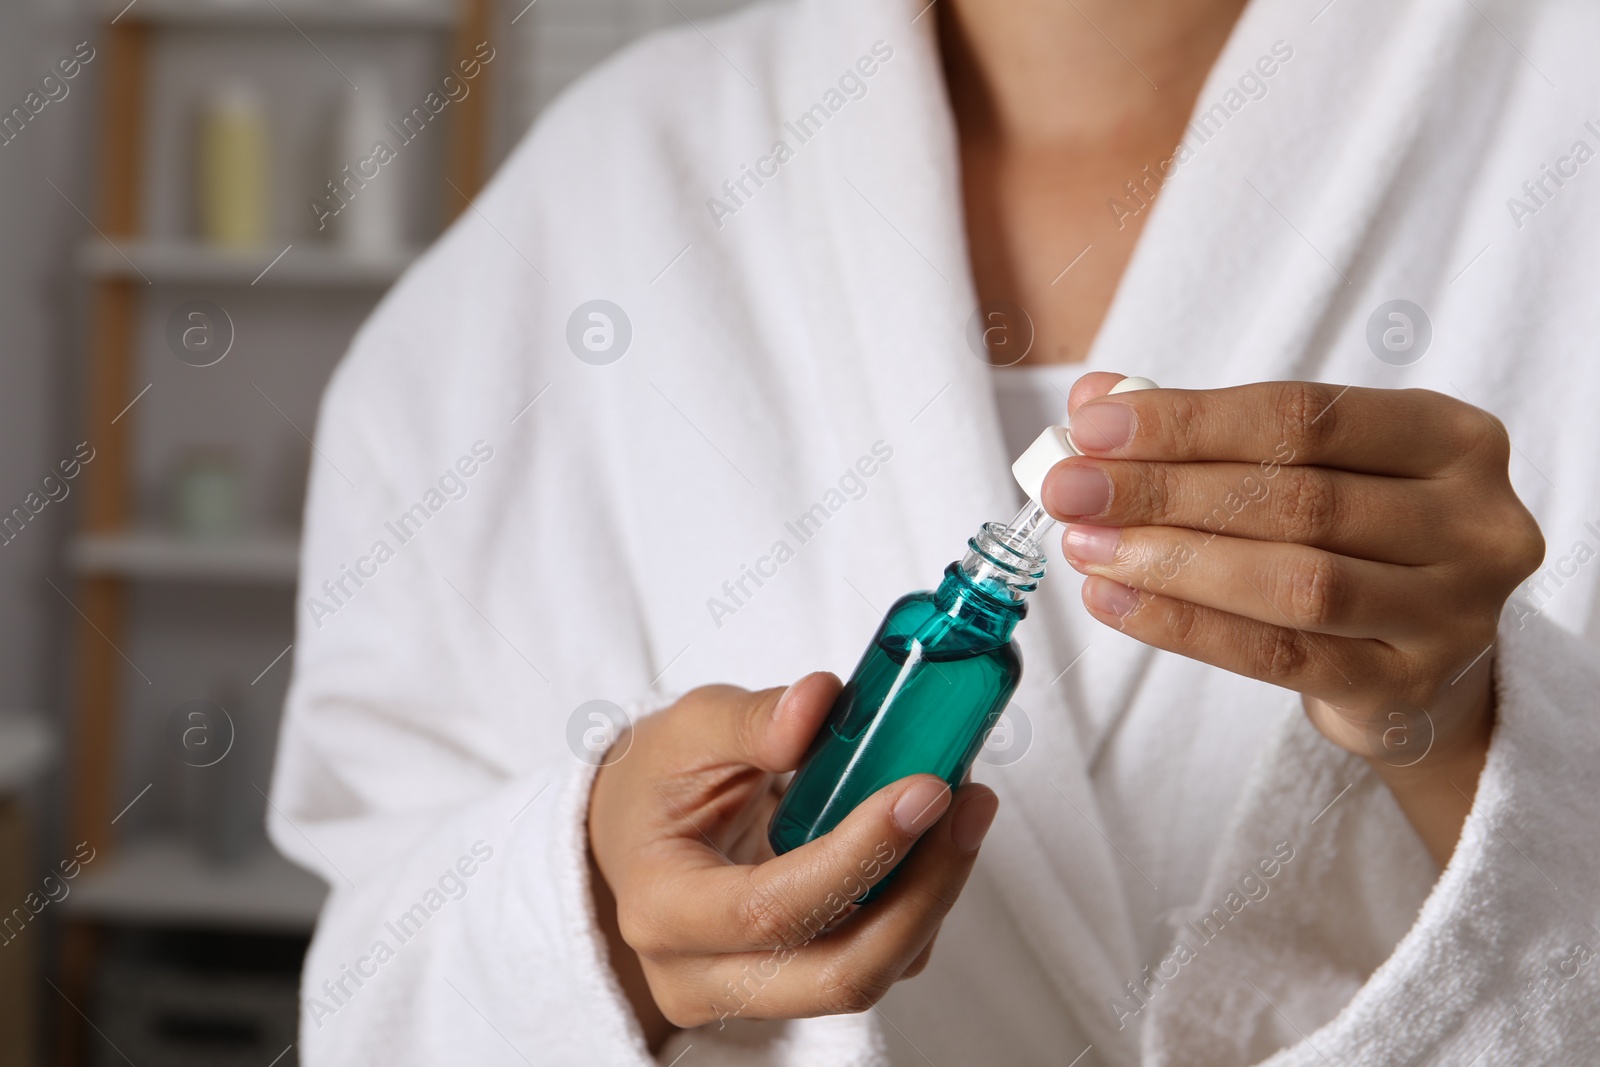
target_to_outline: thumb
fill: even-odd
[[[753,692],[726,686],[709,687],[701,692],[703,700],[681,702],[685,729],[675,732],[691,750],[684,752],[688,762],[695,765],[734,764],[751,766],[770,773],[782,773],[796,769],[843,687],[837,677],[828,672],[815,672],[789,686]]]

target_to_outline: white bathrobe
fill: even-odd
[[[781,685],[815,668],[847,674],[889,602],[932,584],[980,523],[1016,507],[988,381],[965,336],[976,302],[967,264],[954,133],[924,0],[787,0],[656,38],[607,64],[552,108],[478,201],[383,302],[334,378],[321,413],[305,540],[293,682],[273,789],[272,839],[333,886],[304,973],[302,1060],[322,1065],[650,1064],[595,927],[585,859],[589,700],[645,714],[698,684]],[[862,1016],[708,1027],[674,1036],[658,1060],[685,1064],[1523,1065],[1600,1063],[1597,761],[1600,342],[1600,10],[1585,0],[1256,0],[1224,50],[1086,365],[1196,389],[1283,378],[1440,390],[1493,411],[1510,427],[1515,485],[1544,528],[1549,557],[1506,615],[1494,654],[1500,719],[1471,815],[1442,875],[1371,771],[1312,732],[1293,694],[1138,645],[1081,614],[1075,573],[1060,567],[1019,635],[1029,665],[1017,699],[1033,735],[1022,759],[977,765],[1002,800],[998,819],[926,971]],[[1432,346],[1406,367],[1376,359],[1366,337],[1373,310],[1400,297],[1427,310]],[[574,312],[595,299],[621,307],[607,350],[604,323]]]

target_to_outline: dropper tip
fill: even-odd
[[[1025,541],[1031,546],[1035,554],[1038,554],[1040,537],[1054,520],[1036,500],[1030,500],[1005,527],[1008,532]]]

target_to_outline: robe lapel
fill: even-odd
[[[816,361],[842,437],[884,437],[895,445],[892,515],[884,520],[882,543],[911,564],[885,558],[873,595],[884,600],[934,580],[982,521],[1008,519],[1017,506],[985,364],[969,347],[965,333],[977,303],[968,265],[954,128],[944,93],[932,16],[917,17],[922,3],[818,1],[809,6],[806,44],[785,82],[791,111],[802,111],[878,40],[896,50],[871,81],[869,93],[819,134],[802,196],[817,227],[801,249]],[[1008,768],[977,768],[977,775],[1000,792],[1006,814],[991,833],[986,876],[1034,947],[1063,1004],[1100,1005],[1137,966],[1113,850],[1095,828],[1103,824],[1085,769],[1088,761],[1070,726],[1061,697],[1048,683],[1077,649],[1051,649],[1024,623],[1028,666],[1018,699],[1031,717],[1035,736],[1026,759]],[[1127,1059],[1131,1033],[1117,1034],[1111,1015],[1085,1008],[1077,1021],[1113,1062]]]
[[[1284,379],[1356,381],[1361,371],[1331,365],[1328,336],[1366,294],[1370,262],[1362,253],[1379,222],[1397,171],[1411,151],[1441,65],[1450,60],[1473,13],[1441,0],[1420,0],[1398,5],[1348,0],[1318,16],[1287,0],[1255,0],[1243,14],[1198,98],[1185,140],[1189,152],[1162,189],[1083,368],[1144,375],[1170,387],[1203,388]],[[1097,733],[1083,742],[1092,764],[1134,705],[1152,654],[1124,638],[1093,633],[1078,641],[1094,649],[1084,680]],[[1257,100],[1239,91],[1240,78],[1252,70],[1265,91]],[[1349,105],[1331,114],[1325,102],[1330,85],[1339,86]],[[1259,78],[1264,56],[1275,74]]]
[[[1196,120],[1278,41],[1295,51],[1268,83],[1267,96],[1246,104],[1204,142],[1162,192],[1089,360],[1094,366],[1148,374],[1164,384],[1194,388],[1288,378],[1360,379],[1332,343],[1372,298],[1373,272],[1397,222],[1385,216],[1400,171],[1431,109],[1441,66],[1453,61],[1476,14],[1471,7],[1431,0],[1394,4],[1340,3],[1312,23],[1306,7],[1281,0],[1258,0],[1247,10],[1201,93]],[[1248,984],[1248,954],[1219,967],[1220,953],[1193,979],[1178,982],[1153,999],[1146,1025],[1146,1063],[1246,1063],[1297,1039],[1293,1033],[1270,1035],[1272,1019]],[[1206,900],[1219,899],[1257,849],[1265,827],[1307,826],[1337,789],[1322,788],[1344,762],[1340,752],[1314,738],[1300,749],[1278,745],[1266,753],[1256,775],[1303,780],[1305,810],[1283,811],[1284,794],[1253,790],[1242,797],[1226,838],[1215,852]],[[1350,992],[1348,985],[1315,989],[1316,975],[1280,974],[1280,996],[1302,996],[1327,1018]],[[1294,922],[1273,910],[1263,916],[1259,944],[1296,937]],[[1286,732],[1305,731],[1303,723],[1285,723]]]
[[[1201,92],[1186,142],[1193,153],[1162,190],[1089,359],[1092,366],[1147,374],[1167,386],[1193,388],[1316,375],[1327,323],[1349,312],[1371,269],[1370,243],[1387,197],[1429,110],[1440,67],[1451,60],[1476,12],[1449,0],[1413,0],[1399,4],[1347,0],[1316,14],[1289,0],[1256,0],[1246,10]],[[1265,57],[1277,65],[1262,97],[1253,100],[1239,92],[1239,81]],[[1239,104],[1219,128],[1214,108]]]

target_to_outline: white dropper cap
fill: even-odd
[[[1009,525],[1012,530],[1033,540],[1052,521],[1040,503],[1043,482],[1048,472],[1060,461],[1081,454],[1072,443],[1068,426],[1053,425],[1046,428],[1012,465],[1012,472],[1018,484],[1028,496],[1028,503]],[[1112,388],[1108,395],[1157,388],[1156,382],[1144,377],[1127,377]]]

